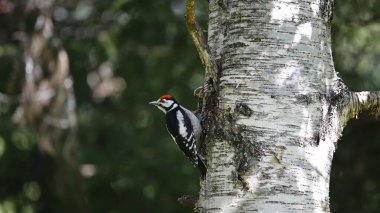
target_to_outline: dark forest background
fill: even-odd
[[[177,204],[177,198],[184,194],[196,195],[198,190],[198,173],[176,147],[165,130],[163,113],[146,104],[166,93],[172,93],[186,107],[194,110],[197,100],[193,96],[193,90],[202,84],[204,72],[185,25],[184,16],[185,0],[116,0],[110,1],[92,0],[0,0],[0,212],[11,213],[58,212],[92,212],[96,213],[139,212],[193,212]],[[380,212],[380,123],[369,119],[371,115],[361,115],[358,120],[349,123],[339,144],[333,163],[331,182],[331,201],[332,212]],[[380,0],[346,0],[336,2],[332,33],[333,52],[336,69],[352,90],[380,90]],[[197,0],[197,13],[201,23],[207,30],[207,0]]]

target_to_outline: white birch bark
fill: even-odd
[[[208,43],[212,54],[220,66],[218,89],[214,108],[216,117],[211,126],[207,126],[208,133],[206,138],[208,173],[205,181],[201,183],[200,197],[196,207],[200,212],[329,212],[329,183],[332,158],[339,138],[346,122],[361,110],[379,104],[379,93],[353,93],[349,92],[334,70],[331,53],[330,30],[331,3],[327,0],[268,0],[210,0],[209,12]]]

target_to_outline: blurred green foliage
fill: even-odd
[[[345,128],[343,136],[338,144],[338,148],[334,156],[331,178],[330,191],[331,212],[352,212],[371,213],[380,212],[380,167],[377,165],[380,160],[380,122],[369,119],[370,115],[363,114],[358,120],[349,122],[348,126]],[[345,1],[336,1],[335,10],[332,32],[333,53],[334,57],[335,67],[351,90],[355,91],[370,90],[380,90],[380,1],[376,0],[349,0]]]
[[[70,56],[70,70],[74,80],[78,122],[77,139],[77,164],[84,178],[83,183],[89,212],[193,212],[178,205],[176,201],[182,194],[198,194],[198,173],[178,150],[166,132],[163,114],[146,103],[165,93],[171,93],[187,107],[195,108],[196,100],[192,95],[194,89],[203,83],[203,70],[191,40],[187,32],[184,20],[184,0],[117,0],[111,1],[89,0],[56,0],[50,10],[54,21],[55,33]],[[46,172],[55,171],[48,157],[40,153],[36,144],[37,136],[32,129],[19,127],[12,121],[17,105],[0,103],[0,200],[0,212],[61,212],[49,206],[58,205],[51,198]],[[360,125],[351,124],[346,130],[335,156],[331,180],[331,200],[333,212],[380,212],[380,173],[378,165],[380,149],[380,124],[370,123],[363,119],[358,121]],[[380,90],[380,6],[377,0],[348,0],[337,3],[333,26],[333,50],[336,68],[352,90]],[[23,81],[22,46],[14,37],[17,32],[33,32],[38,10],[25,11],[28,1],[0,1],[0,65],[0,92],[14,96],[20,93]],[[207,16],[207,1],[197,1],[200,21],[205,27]],[[102,85],[120,85],[113,91],[105,93]]]
[[[355,91],[368,90],[379,90],[380,86],[380,1],[376,0],[367,0],[363,1],[357,0],[348,0],[344,1],[336,1],[332,32],[332,38],[335,68],[342,76],[351,90]]]

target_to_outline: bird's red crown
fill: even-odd
[[[173,98],[171,95],[167,94],[168,95],[164,95],[159,98],[160,100],[165,99],[169,99]]]

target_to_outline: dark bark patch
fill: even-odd
[[[320,97],[325,104],[328,104],[328,108],[326,114],[327,115],[323,115],[324,119],[321,123],[320,129],[318,135],[315,134],[314,136],[316,143],[317,147],[321,141],[325,140],[325,137],[328,133],[330,131],[334,128],[333,124],[334,120],[334,117],[335,113],[339,113],[346,104],[349,91],[347,87],[341,79],[337,79],[339,80],[335,81],[332,88],[326,96],[320,96]],[[337,140],[334,145],[337,146]]]
[[[321,0],[320,3],[319,7],[320,11],[320,16],[326,21],[331,22],[333,18],[334,2],[334,0]]]
[[[228,7],[228,2],[223,0],[218,0],[217,3],[220,8],[224,11],[226,11]]]
[[[296,95],[296,103],[299,103],[307,105],[311,104],[313,101],[313,99],[311,95],[299,94],[301,95]]]
[[[244,132],[249,131],[245,125],[238,125],[236,122],[239,115],[251,116],[253,114],[253,110],[249,108],[246,104],[239,104],[235,107],[235,111],[230,110],[221,110],[218,106],[218,99],[215,91],[207,89],[207,83],[205,87],[202,108],[202,124],[204,131],[202,138],[203,139],[200,148],[200,152],[203,156],[207,156],[207,149],[212,147],[214,145],[204,142],[210,142],[220,140],[229,142],[235,149],[235,159],[234,159],[237,176],[243,176],[249,169],[253,168],[255,163],[259,161],[261,157],[260,153],[262,149],[261,144],[251,140],[255,140],[244,136]],[[246,188],[245,184],[242,182],[242,187]]]
[[[250,46],[248,44],[241,42],[236,42],[234,43],[228,44],[227,47],[229,49],[234,49],[244,47]]]
[[[243,191],[248,191],[249,189],[249,185],[247,181],[241,176],[240,177],[239,173],[237,177],[238,179],[242,185]]]
[[[317,146],[318,146],[320,142],[320,138],[319,134],[321,134],[319,132],[315,132],[313,136],[313,140],[314,140]]]
[[[249,108],[247,104],[243,103],[238,103],[235,108],[235,113],[240,114],[244,116],[250,117],[253,113],[253,110]]]
[[[207,144],[204,142],[208,140],[207,139],[208,134],[213,131],[215,120],[216,114],[215,110],[217,107],[217,103],[216,92],[212,87],[212,79],[210,78],[203,88],[202,95],[199,99],[199,104],[201,107],[200,117],[202,129],[203,130],[200,139],[198,151],[205,157],[207,156]]]
[[[244,136],[244,132],[247,131],[246,127],[243,125],[237,125],[236,122],[237,118],[237,114],[226,111],[222,111],[220,110],[217,115],[214,123],[213,130],[214,139],[216,138],[222,140],[228,141],[235,149],[235,158],[234,160],[237,174],[242,175],[248,171],[252,166],[252,165],[260,159],[258,153],[261,149],[260,145],[256,143],[252,143]]]

